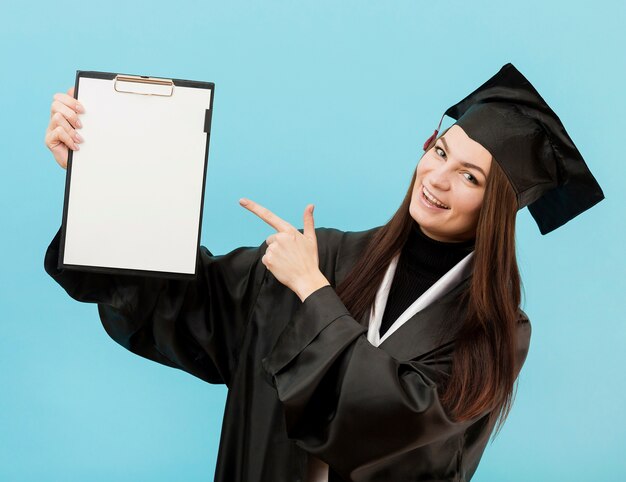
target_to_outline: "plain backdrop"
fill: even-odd
[[[102,329],[95,305],[75,302],[43,270],[44,251],[61,224],[65,175],[43,143],[53,95],[73,86],[76,70],[95,70],[216,82],[216,87],[201,243],[218,255],[240,246],[257,246],[274,230],[237,204],[241,196],[256,200],[299,228],[306,204],[315,203],[315,225],[362,231],[386,222],[402,200],[426,138],[432,134],[445,108],[459,101],[510,61],[530,80],[562,120],[603,189],[607,199],[554,232],[542,237],[527,209],[518,213],[518,256],[525,292],[523,307],[533,323],[532,341],[513,409],[500,435],[488,445],[474,481],[625,481],[626,333],[622,303],[625,291],[624,146],[626,4],[620,0],[588,2],[424,1],[254,1],[48,2],[0,2],[1,95],[0,100],[1,205],[0,334],[0,481],[205,481],[213,479],[226,389],[133,355],[114,343]]]

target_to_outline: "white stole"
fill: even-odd
[[[417,313],[446,294],[465,278],[471,268],[470,261],[474,253],[472,251],[447,272],[404,311],[389,328],[381,339],[380,334],[380,327],[400,254],[396,255],[390,263],[375,297],[375,301],[370,313],[367,338],[372,345],[377,347]],[[313,455],[309,455],[308,472],[305,482],[328,482],[328,465]]]
[[[367,338],[370,343],[377,347],[414,315],[452,290],[459,282],[465,278],[470,269],[470,261],[474,252],[472,251],[447,272],[405,310],[390,327],[381,339],[380,330],[382,320],[400,254],[396,255],[389,264],[385,275],[376,295],[374,304],[370,312],[370,319]]]

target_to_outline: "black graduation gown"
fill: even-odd
[[[330,465],[330,480],[377,481],[450,481],[469,480],[475,471],[492,429],[484,415],[466,423],[453,423],[446,415],[438,399],[437,383],[449,374],[454,346],[454,327],[459,325],[448,313],[456,295],[468,283],[471,274],[446,295],[416,314],[376,348],[367,341],[367,328],[352,318],[334,289],[354,264],[370,236],[380,227],[356,233],[317,227],[320,268],[331,284],[311,293],[304,303],[269,272],[260,260],[268,245],[238,248],[224,255],[213,255],[203,246],[199,254],[199,276],[195,281],[159,279],[145,276],[100,274],[57,269],[60,232],[55,236],[45,255],[45,269],[75,300],[97,303],[102,326],[114,340],[136,354],[185,371],[208,382],[227,384],[228,390],[215,478],[216,482],[305,481],[308,452]],[[530,322],[520,309],[519,338],[517,353],[518,371],[524,362],[530,341]],[[435,346],[435,335],[444,320],[448,325],[447,338]]]

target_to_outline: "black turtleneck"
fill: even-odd
[[[424,234],[417,223],[413,222],[409,237],[402,249],[386,305],[379,333],[381,338],[392,324],[409,306],[441,277],[474,249],[474,240],[459,242],[444,242],[432,239]]]

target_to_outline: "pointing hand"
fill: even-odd
[[[239,203],[278,231],[265,239],[268,246],[264,255],[261,260],[264,264],[280,282],[292,290],[304,301],[309,294],[326,285],[330,284],[319,269],[319,262],[317,240],[314,226],[313,205],[307,205],[304,214],[304,232],[301,233],[289,223],[279,217],[266,208],[250,200],[242,198]]]

